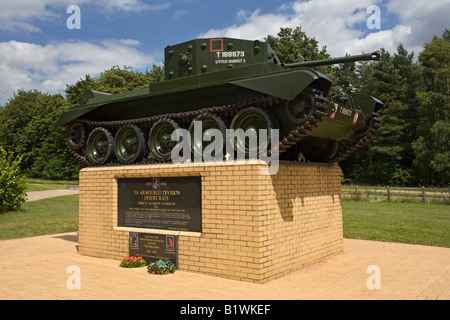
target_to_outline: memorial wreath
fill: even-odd
[[[154,274],[164,275],[165,274],[174,273],[176,269],[175,265],[169,260],[170,261],[165,262],[161,259],[157,262],[151,263],[147,266],[148,270],[149,273]]]
[[[146,266],[147,264],[146,260],[142,257],[138,257],[130,256],[132,257],[127,257],[122,260],[120,264],[121,267],[130,268],[137,268]]]

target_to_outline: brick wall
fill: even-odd
[[[280,277],[343,252],[342,215],[340,196],[340,169],[335,165],[280,162],[279,173],[273,176],[260,174],[265,164],[236,163],[175,165],[170,164],[97,168],[85,168],[80,173],[79,246],[79,253],[86,255],[120,260],[128,255],[128,237],[130,231],[179,235],[178,256],[179,269],[239,280],[263,283]],[[202,190],[202,233],[181,232],[117,227],[117,178],[136,177],[178,177],[183,176],[201,176]]]

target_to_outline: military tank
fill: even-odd
[[[366,144],[374,137],[381,125],[377,112],[384,105],[380,100],[365,94],[330,96],[331,80],[312,67],[357,61],[380,60],[379,52],[346,57],[286,64],[281,62],[267,42],[227,38],[206,39],[197,39],[165,48],[165,80],[140,90],[113,94],[90,90],[84,93],[85,104],[68,110],[61,117],[55,126],[67,129],[66,143],[69,150],[77,159],[89,166],[97,166],[171,162],[171,153],[177,142],[172,140],[172,133],[181,127],[193,133],[195,121],[202,121],[202,135],[215,128],[224,134],[230,129],[267,134],[269,153],[275,149],[283,160],[296,160],[301,153],[306,160],[316,162],[336,162],[341,161]],[[252,147],[245,137],[234,136],[232,143],[236,150],[249,156]],[[192,156],[201,156],[208,143],[191,140]],[[279,141],[270,141],[270,131],[278,129]],[[354,140],[347,148],[340,147],[341,141],[348,138]]]

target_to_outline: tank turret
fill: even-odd
[[[262,43],[258,40],[253,41],[221,38],[222,39],[202,39],[194,40],[172,46],[165,47],[165,80],[169,80],[189,76],[220,71],[252,64],[272,62],[279,63],[275,53],[267,43]]]
[[[379,52],[331,59],[283,64],[268,43],[257,40],[253,41],[228,38],[212,38],[194,40],[165,47],[165,80],[140,90],[115,94],[92,91],[85,92],[86,104],[67,110],[56,124],[67,129],[67,146],[74,156],[87,165],[102,166],[116,164],[171,162],[171,153],[176,144],[172,139],[172,134],[178,129],[185,129],[194,136],[195,123],[202,123],[202,137],[210,129],[215,129],[227,136],[227,130],[239,130],[267,134],[267,146],[279,152],[281,159],[295,160],[301,152],[309,161],[328,162],[341,161],[373,138],[380,126],[380,121],[376,113],[384,104],[377,99],[364,94],[342,97],[333,102],[329,95],[331,80],[311,67],[356,61],[379,60]],[[237,152],[250,156],[253,150],[246,137],[233,136],[232,144]],[[201,159],[209,142],[191,140],[192,158]],[[354,137],[354,145],[344,150],[339,149],[340,141]],[[272,130],[278,130],[279,141],[270,140]]]

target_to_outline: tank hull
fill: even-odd
[[[194,107],[232,104],[238,101],[255,98],[264,94],[286,100],[291,100],[315,81],[315,86],[327,94],[332,82],[325,76],[312,70],[280,70],[279,66],[273,66],[265,64],[260,64],[242,68],[216,72],[213,76],[206,74],[173,80],[154,84],[144,89],[111,95],[93,92],[85,105],[66,111],[55,125],[58,127],[63,126],[72,120],[82,117],[87,119],[108,121],[146,117],[163,113],[172,113],[188,111]]]
[[[195,121],[201,121],[210,129],[217,129],[224,133],[226,129],[258,131],[265,128],[267,132],[278,129],[279,141],[272,141],[266,146],[280,153],[282,158],[296,160],[300,151],[310,161],[329,162],[339,161],[349,155],[349,150],[339,150],[339,142],[351,136],[358,138],[350,153],[368,143],[379,129],[379,120],[375,112],[383,106],[376,98],[360,94],[335,102],[328,97],[332,82],[324,75],[308,67],[285,68],[276,58],[268,45],[264,47],[258,42],[253,43],[253,63],[235,68],[230,63],[226,69],[222,64],[223,60],[242,63],[245,59],[222,60],[217,57],[237,55],[250,56],[244,51],[235,51],[236,44],[245,44],[245,41],[228,42],[228,48],[234,50],[224,54],[224,45],[227,41],[220,39],[211,39],[209,52],[208,41],[190,42],[166,48],[167,80],[136,91],[114,94],[92,91],[85,93],[86,104],[69,110],[62,115],[55,126],[67,128],[68,135],[67,142],[70,151],[81,161],[89,165],[144,163],[169,161],[170,151],[174,147],[170,134],[178,129],[192,129]],[[206,72],[205,56],[216,56],[215,64],[209,64],[215,72]],[[249,150],[245,140],[232,142],[248,156]],[[195,53],[199,57],[196,62],[192,59]],[[258,61],[270,59],[271,63]]]

